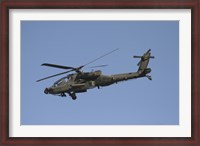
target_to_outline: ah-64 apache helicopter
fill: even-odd
[[[152,80],[151,76],[147,75],[151,72],[151,68],[147,68],[150,58],[154,58],[154,56],[151,56],[150,49],[142,56],[132,56],[135,58],[140,58],[140,62],[136,65],[140,66],[136,72],[134,72],[119,74],[107,75],[103,75],[101,71],[99,70],[94,71],[90,72],[84,72],[80,70],[87,65],[92,63],[99,59],[104,57],[109,54],[110,54],[118,49],[116,49],[84,65],[77,67],[62,66],[60,65],[45,63],[41,65],[44,66],[53,67],[57,68],[69,70],[67,71],[50,76],[37,80],[37,82],[57,76],[68,73],[73,71],[76,73],[70,74],[58,80],[50,87],[45,89],[43,93],[48,94],[58,95],[64,97],[66,96],[65,92],[66,93],[74,100],[77,98],[76,93],[87,92],[88,89],[91,89],[96,87],[99,88],[103,86],[108,86],[114,83],[121,82],[119,81],[124,81],[137,78],[146,77],[150,80]],[[97,67],[102,67],[107,65],[102,65],[100,66],[94,66]]]

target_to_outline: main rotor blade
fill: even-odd
[[[95,66],[87,67],[88,68],[92,68],[105,67],[109,65],[97,65],[99,66]]]
[[[120,49],[118,48],[119,49],[114,49],[114,50],[103,55],[87,63],[86,64],[76,68],[72,67],[64,66],[53,64],[45,63],[41,65],[44,66],[53,67],[57,68],[66,69],[71,69],[71,70],[64,72],[63,72],[53,75],[37,80],[36,82],[39,82],[43,80],[44,80],[57,76],[67,73],[73,71],[80,72],[80,68],[81,69],[87,65],[88,65],[106,56]],[[102,66],[98,66],[98,67],[102,67],[107,65],[100,65]],[[95,67],[97,67],[96,65]]]
[[[57,76],[68,73],[69,72],[74,71],[74,69],[71,69],[71,70],[63,72],[49,76],[38,80],[35,82],[39,82],[43,80],[44,80]]]
[[[133,56],[133,58],[142,58],[142,56]]]
[[[120,49],[118,48],[116,49],[114,49],[114,50],[103,55],[89,62],[84,65],[83,66],[83,67],[92,63],[110,54]]]
[[[58,68],[65,69],[74,69],[74,67],[64,66],[59,65],[55,64],[43,63],[45,64],[40,65],[42,66],[45,66]]]

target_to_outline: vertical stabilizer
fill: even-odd
[[[132,56],[135,58],[140,58],[140,60],[137,65],[139,66],[138,71],[136,71],[140,74],[142,74],[146,75],[146,74],[151,72],[151,69],[149,68],[147,68],[150,58],[154,58],[154,56],[151,56],[151,51],[150,53],[151,49],[149,49],[146,53],[145,52],[143,56]]]

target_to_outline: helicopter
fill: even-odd
[[[151,49],[150,49],[145,53],[141,56],[133,56],[133,58],[140,58],[140,60],[137,65],[138,66],[139,66],[137,71],[135,72],[126,73],[109,75],[104,75],[101,70],[99,70],[88,72],[83,72],[82,69],[86,66],[118,50],[119,49],[116,49],[104,55],[85,64],[78,67],[73,67],[58,65],[56,64],[44,63],[40,66],[44,66],[58,68],[67,70],[67,71],[56,74],[37,80],[36,82],[38,82],[57,76],[69,73],[70,72],[76,72],[68,75],[61,78],[55,82],[54,83],[51,87],[45,88],[44,93],[47,94],[57,95],[62,97],[66,97],[66,93],[74,100],[78,99],[77,98],[76,94],[79,93],[87,92],[88,89],[92,89],[96,87],[99,89],[101,87],[108,86],[121,81],[125,81],[127,80],[139,78],[146,77],[150,80],[152,80],[151,76],[147,74],[151,73],[151,68],[147,68],[150,58],[154,58],[154,56],[151,56]],[[93,66],[96,67],[103,67],[108,65],[101,65],[99,66]]]

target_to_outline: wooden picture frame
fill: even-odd
[[[183,1],[175,0],[113,0],[108,1],[104,0],[99,0],[95,1],[89,0],[75,0],[77,1],[69,0],[53,0],[49,1],[31,0],[6,0],[1,2],[1,76],[1,134],[1,141],[0,145],[42,145],[100,145],[165,145],[167,146],[172,145],[196,146],[200,145],[199,134],[200,130],[199,103],[199,61],[200,63],[199,54],[199,27],[200,25],[199,0],[181,0]],[[60,137],[50,137],[52,138],[44,137],[9,137],[9,10],[11,9],[191,9],[192,13],[192,66],[192,71],[191,69],[192,77],[191,79],[192,83],[191,89],[192,93],[191,98],[192,96],[192,136],[187,138],[181,137],[137,137],[92,137],[66,137],[68,138]]]

